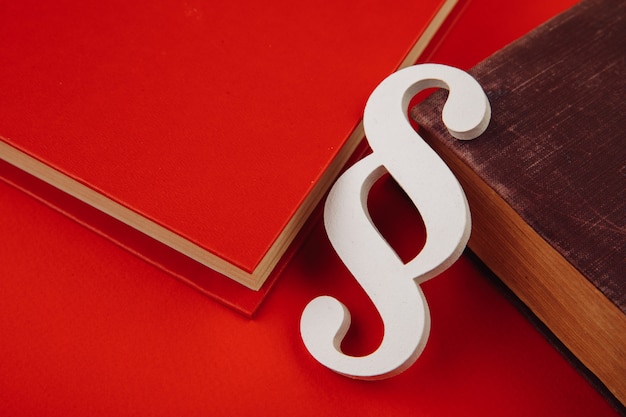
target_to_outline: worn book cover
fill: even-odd
[[[358,125],[367,95],[381,79],[401,66],[413,63],[455,4],[456,0],[373,2],[359,8],[349,1],[296,3],[285,0],[269,4],[246,1],[110,1],[93,4],[75,0],[40,2],[29,0],[0,5],[0,153],[2,177],[199,288],[227,299],[235,292],[256,299],[264,293],[258,291],[273,273],[307,218],[363,136]],[[229,283],[218,282],[223,275],[256,292],[251,295]],[[88,207],[95,207],[100,213],[84,213]],[[233,302],[241,305],[239,294]]]
[[[622,1],[590,0],[582,2],[480,63],[471,71],[486,91],[492,106],[492,121],[486,133],[475,141],[463,142],[451,140],[440,121],[444,95],[436,94],[411,112],[423,136],[445,159],[461,181],[468,195],[473,221],[471,248],[607,386],[622,402],[626,401],[626,166],[624,94],[626,90],[626,6]]]

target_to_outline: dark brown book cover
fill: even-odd
[[[548,326],[581,361],[600,378],[622,403],[626,402],[626,113],[626,2],[619,0],[588,0],[576,5],[485,60],[470,71],[485,89],[492,106],[492,120],[485,134],[473,141],[453,141],[441,122],[441,107],[447,95],[438,92],[410,112],[420,127],[420,133],[448,163],[464,186],[472,210],[473,228],[470,247]]]

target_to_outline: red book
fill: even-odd
[[[0,160],[0,176],[193,285],[251,314],[268,287],[257,292],[273,273],[301,227],[362,138],[359,122],[365,101],[377,83],[400,66],[413,64],[457,0],[379,1],[360,6],[348,1],[297,3],[282,0],[268,5],[245,1],[124,1],[89,4],[76,0],[43,3],[29,0],[6,4],[0,14]],[[223,280],[222,274],[256,292]]]

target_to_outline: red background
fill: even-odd
[[[4,415],[286,415],[437,416],[460,415],[495,416],[609,416],[617,413],[557,351],[530,324],[488,278],[488,273],[466,255],[445,273],[423,285],[432,315],[431,335],[425,351],[412,368],[395,378],[376,382],[352,381],[325,369],[309,356],[298,335],[300,313],[308,301],[320,294],[333,294],[351,309],[355,323],[344,346],[348,352],[359,355],[375,348],[382,329],[373,309],[330,248],[321,225],[317,225],[252,321],[234,313],[11,187],[0,182],[0,412]],[[466,68],[573,2],[555,1],[540,6],[519,1],[475,0],[467,7],[430,60]],[[379,184],[371,198],[373,217],[391,243],[404,255],[416,251],[420,242],[410,243],[412,235],[422,236],[419,221],[391,180]]]

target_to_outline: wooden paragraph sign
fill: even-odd
[[[430,314],[420,284],[444,271],[456,261],[464,249],[469,238],[471,227],[469,208],[462,188],[447,166],[410,125],[408,117],[409,101],[421,90],[435,87],[449,89],[449,95],[442,113],[443,121],[452,136],[462,140],[470,140],[482,134],[487,127],[491,114],[489,102],[482,88],[470,75],[456,68],[435,64],[421,64],[398,71],[381,82],[371,95],[365,107],[363,122],[366,136],[373,152],[350,168],[333,185],[325,205],[324,220],[329,239],[340,258],[373,302],[383,320],[384,334],[380,346],[371,354],[359,358],[342,353],[340,345],[350,325],[350,313],[340,301],[328,296],[318,297],[308,304],[302,314],[300,328],[304,344],[315,359],[335,372],[358,379],[382,379],[398,374],[412,365],[425,347],[430,327]],[[405,264],[377,230],[368,213],[367,198],[372,185],[387,171],[406,193],[420,213],[425,224],[427,237],[422,252]]]

